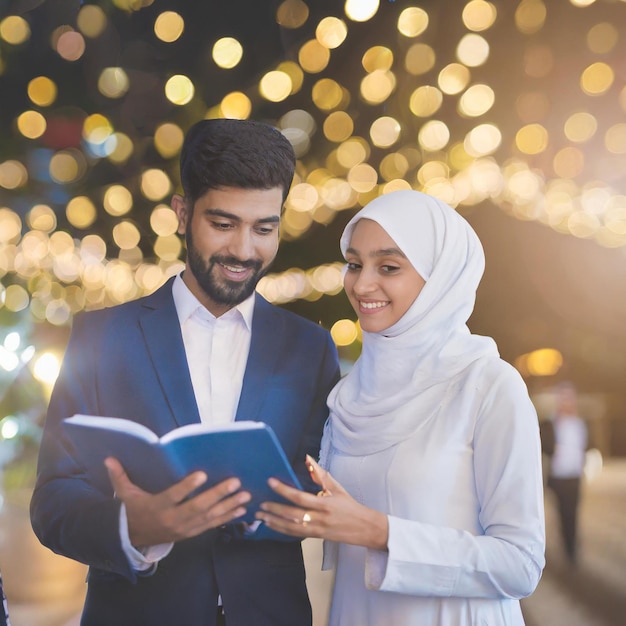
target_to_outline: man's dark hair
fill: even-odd
[[[182,148],[180,162],[181,182],[184,194],[192,208],[198,199],[211,189],[226,187],[249,189],[269,189],[282,186],[284,203],[294,176],[296,158],[292,145],[279,130],[268,124],[246,120],[224,119],[210,119],[197,122],[188,130]]]

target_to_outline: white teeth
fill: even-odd
[[[239,273],[244,272],[246,268],[236,267],[230,266],[223,264],[223,267],[232,272]]]
[[[372,309],[381,308],[387,305],[389,303],[385,302],[360,302],[360,306],[365,309]]]

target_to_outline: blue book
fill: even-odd
[[[87,472],[94,487],[104,490],[110,489],[110,481],[103,461],[109,456],[117,458],[123,466],[130,480],[144,490],[154,494],[160,492],[197,470],[204,471],[209,479],[197,491],[206,489],[228,478],[237,477],[241,480],[243,490],[250,492],[252,499],[246,506],[247,514],[236,521],[255,522],[254,514],[262,501],[285,501],[267,485],[268,478],[275,477],[289,485],[302,489],[279,441],[271,427],[262,422],[240,421],[214,426],[198,423],[183,426],[171,431],[160,438],[146,426],[126,419],[78,414],[63,420],[63,430],[74,446],[75,457]]]

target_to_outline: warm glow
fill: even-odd
[[[330,114],[326,119],[323,126],[324,134],[328,140],[339,143],[346,140],[351,136],[354,128],[354,124],[352,119],[347,113],[340,111]]]
[[[316,82],[311,93],[313,102],[321,111],[330,111],[340,106],[343,99],[343,90],[340,84],[333,80],[328,78],[323,78]]]
[[[174,104],[181,106],[189,103],[193,98],[195,91],[193,83],[187,76],[181,75],[174,75],[166,82],[165,89],[165,94],[168,100]]]
[[[546,149],[548,142],[548,134],[545,128],[539,124],[529,124],[519,130],[516,135],[516,144],[519,150],[526,154],[537,154],[542,152]]]
[[[472,0],[464,6],[462,13],[462,19],[467,28],[475,32],[483,31],[491,27],[494,23],[497,16],[497,12],[495,6],[490,2],[483,0]]]
[[[29,39],[31,33],[29,25],[27,21],[21,17],[13,15],[4,18],[0,23],[0,38],[9,44],[14,45],[20,45]]]
[[[370,128],[370,135],[373,144],[379,147],[388,148],[397,142],[400,136],[401,130],[401,125],[395,118],[387,116],[383,116],[374,121]]]
[[[122,221],[114,226],[112,233],[114,241],[119,248],[123,250],[128,250],[132,249],[139,244],[141,236],[140,232],[132,222],[126,221]]]
[[[492,124],[482,124],[473,129],[465,138],[464,147],[468,155],[475,156],[483,156],[495,152],[501,144],[502,138],[500,130]]]
[[[408,72],[413,75],[418,76],[426,73],[434,67],[436,59],[436,54],[432,47],[423,43],[415,43],[407,51],[405,58],[405,67]]]
[[[103,201],[104,208],[111,216],[119,216],[124,215],[132,209],[133,203],[132,195],[128,188],[117,184],[107,188],[104,194]]]
[[[371,165],[363,163],[355,166],[348,171],[347,180],[351,187],[356,191],[360,193],[366,193],[372,190],[378,182],[378,175],[375,169]]]
[[[12,160],[7,160],[9,161],[0,162],[0,187],[7,189],[16,189],[25,185],[28,180],[28,172],[25,166],[18,161]]]
[[[351,344],[358,339],[358,332],[357,327],[354,321],[347,319],[342,319],[334,323],[331,329],[331,335],[334,341],[337,346],[346,346]]]
[[[525,35],[529,35],[539,31],[544,25],[547,13],[547,8],[542,0],[522,0],[518,5],[515,12],[515,22],[519,31]]]
[[[479,84],[472,86],[465,91],[459,101],[458,108],[459,114],[469,117],[477,117],[483,115],[491,109],[495,101],[495,94],[492,88],[487,85]]]
[[[270,71],[263,76],[259,84],[259,92],[263,97],[272,102],[279,102],[285,100],[291,93],[292,84],[289,75],[280,71]]]
[[[22,226],[22,221],[16,213],[9,209],[0,207],[0,243],[5,244],[16,241],[20,237]]]
[[[369,20],[377,13],[379,6],[379,0],[346,0],[344,7],[345,13],[348,18],[356,22],[364,22]]]
[[[44,134],[47,125],[44,116],[40,113],[36,111],[26,111],[17,118],[17,126],[21,134],[28,139],[36,139],[40,137]]]
[[[154,27],[154,31],[157,38],[164,42],[169,43],[173,42],[179,39],[183,33],[185,24],[183,18],[177,13],[173,11],[165,11],[156,18]]]
[[[380,175],[387,181],[391,181],[395,179],[402,179],[406,174],[409,168],[409,162],[405,155],[399,152],[394,152],[386,155],[382,160],[379,167]]]
[[[604,139],[605,146],[608,152],[614,154],[619,154],[623,155],[626,154],[626,123],[618,123],[607,129]]]
[[[348,169],[366,160],[369,156],[370,151],[369,146],[362,138],[353,137],[340,145],[337,150],[337,158],[339,162],[344,168]]]
[[[596,62],[585,69],[581,77],[580,83],[583,91],[589,95],[601,95],[608,91],[614,81],[615,77],[613,68],[608,64],[601,62]]]
[[[569,179],[575,178],[582,173],[585,163],[584,153],[576,147],[566,147],[559,151],[555,156],[553,162],[553,167],[556,175],[562,178]]]
[[[145,171],[141,177],[141,190],[144,196],[150,200],[157,201],[161,200],[171,192],[172,187],[171,182],[167,174],[162,170],[154,168]]]
[[[409,108],[414,115],[420,117],[429,117],[438,111],[442,104],[443,100],[443,95],[440,90],[433,86],[425,85],[417,88],[411,95],[409,102]]]
[[[243,57],[243,48],[241,44],[237,39],[230,37],[224,37],[215,42],[212,51],[213,59],[218,66],[227,69],[231,69],[237,66]]]
[[[456,55],[459,61],[463,64],[469,67],[477,67],[484,64],[487,60],[489,56],[490,48],[488,43],[482,36],[475,34],[467,34],[462,38],[457,47]]]
[[[347,35],[347,27],[344,21],[335,17],[326,17],[320,21],[316,29],[316,39],[324,46],[330,49],[338,48],[345,40]]]
[[[292,85],[292,89],[291,93],[294,94],[301,90],[304,79],[304,73],[301,67],[296,63],[292,61],[286,61],[279,64],[276,69],[288,75],[291,80]]]
[[[31,229],[48,233],[52,232],[56,228],[57,222],[56,215],[50,207],[46,205],[36,205],[28,212],[27,219],[28,223]]]
[[[248,119],[252,111],[252,101],[242,92],[236,91],[228,94],[221,100],[220,107],[225,118],[236,119]]]
[[[450,137],[450,132],[447,126],[443,121],[433,120],[424,124],[421,128],[418,134],[418,140],[420,145],[425,149],[429,151],[437,151],[442,149],[448,144]]]
[[[360,93],[363,99],[370,104],[380,104],[389,98],[395,87],[396,83],[395,76],[391,71],[376,70],[368,75],[361,81]]]
[[[81,33],[72,30],[68,30],[59,36],[56,45],[56,51],[65,61],[77,61],[83,56],[86,44],[84,38]]]
[[[51,79],[45,76],[40,76],[35,78],[34,78],[29,82],[27,90],[28,96],[35,105],[42,106],[49,106],[54,102],[57,96],[57,86]]]
[[[438,79],[438,84],[440,88],[445,94],[454,95],[459,93],[465,89],[470,79],[470,72],[466,66],[456,63],[452,63],[443,68],[439,74]]]
[[[129,159],[133,152],[134,146],[129,137],[123,133],[112,133],[111,137],[113,145],[108,157],[113,163],[123,163]]]
[[[566,121],[564,127],[565,136],[571,141],[577,143],[582,143],[587,141],[595,135],[598,125],[596,118],[592,115],[586,112],[579,112],[571,115]]]
[[[97,214],[96,208],[91,200],[85,196],[81,196],[73,198],[69,201],[66,207],[66,215],[69,222],[78,229],[85,229],[91,226],[94,222],[96,220]]]
[[[150,225],[152,229],[158,236],[163,237],[173,235],[177,232],[178,226],[178,219],[175,212],[168,205],[159,205],[154,208],[150,216]]]
[[[128,76],[122,68],[118,67],[107,67],[101,73],[98,82],[98,90],[105,96],[111,98],[120,98],[125,95],[129,88],[130,84]]]
[[[393,64],[394,58],[393,52],[388,47],[380,46],[373,46],[366,51],[362,58],[361,62],[364,69],[369,73],[373,72],[376,70],[390,70]]]
[[[154,135],[154,144],[156,149],[163,158],[170,158],[178,154],[182,145],[184,137],[183,130],[176,124],[167,122],[158,126]]]
[[[321,324],[330,326],[340,315],[328,317],[336,303],[324,298],[342,290],[338,246],[323,242],[373,198],[396,189],[420,189],[441,198],[464,215],[489,221],[486,205],[516,220],[532,220],[567,237],[587,238],[585,251],[599,245],[620,253],[626,246],[626,89],[624,78],[626,0],[518,0],[511,4],[489,0],[464,0],[460,3],[402,2],[398,0],[338,0],[335,4],[301,0],[277,0],[270,9],[263,2],[241,12],[240,24],[228,24],[201,3],[158,3],[154,0],[81,1],[71,10],[55,11],[43,0],[15,0],[0,19],[0,77],[5,87],[1,107],[5,124],[0,167],[0,308],[9,316],[19,313],[39,323],[69,327],[76,312],[110,306],[152,291],[184,267],[185,239],[178,234],[178,218],[167,203],[181,188],[179,160],[185,133],[196,120],[228,118],[266,121],[280,130],[293,147],[297,161],[292,187],[286,200],[280,232],[293,267],[265,276],[258,288],[274,302],[319,301]],[[359,325],[340,320],[351,338]],[[263,14],[270,23],[252,23]]]
[[[55,382],[59,374],[60,368],[60,362],[57,356],[47,351],[35,359],[33,367],[33,374],[35,378],[41,382],[51,385]]]
[[[307,21],[309,14],[309,9],[306,3],[302,0],[284,0],[277,9],[276,18],[277,23],[286,28],[293,29],[299,28]]]
[[[540,376],[553,376],[559,371],[563,364],[563,358],[561,354],[558,350],[549,348],[544,348],[522,355],[516,359],[515,365],[523,375]]]
[[[93,39],[97,38],[105,29],[107,25],[107,18],[105,13],[100,6],[94,4],[92,5],[83,5],[77,15],[77,25],[82,34]]]
[[[303,70],[309,73],[318,73],[325,70],[330,60],[330,50],[314,39],[307,42],[301,47],[298,56],[298,60]]]
[[[86,165],[83,155],[78,151],[75,150],[71,151],[61,151],[57,153],[51,158],[49,166],[49,172],[52,179],[59,183],[70,183],[78,179],[84,170]]]
[[[606,22],[602,22],[593,26],[589,31],[587,35],[587,44],[590,50],[597,54],[605,54],[611,51],[617,44],[619,40],[619,33],[616,27],[612,24]]]
[[[415,7],[410,7],[403,10],[399,17],[397,25],[399,32],[406,37],[413,38],[417,37],[423,33],[427,28],[429,23],[428,15],[424,9]]]

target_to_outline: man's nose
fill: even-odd
[[[252,233],[247,229],[242,228],[237,230],[233,235],[229,243],[228,249],[230,254],[236,258],[242,261],[248,260],[254,257],[254,243]]]

